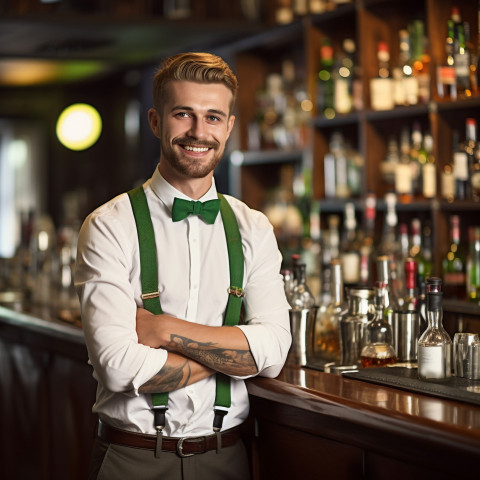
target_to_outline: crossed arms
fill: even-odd
[[[227,326],[215,327],[197,324],[176,318],[165,314],[156,316],[141,308],[137,310],[137,332],[139,343],[155,348],[164,348],[169,352],[166,362],[160,371],[138,389],[142,393],[153,393],[170,392],[201,380],[217,372],[238,376],[245,376],[257,373],[257,368],[245,336],[241,329]]]

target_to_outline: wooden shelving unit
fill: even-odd
[[[310,137],[308,147],[313,159],[313,197],[320,202],[320,209],[324,216],[333,213],[342,214],[345,200],[325,199],[323,158],[329,150],[329,139],[333,131],[340,130],[348,141],[362,154],[364,161],[361,197],[354,200],[357,211],[361,212],[367,192],[375,193],[377,200],[377,228],[381,231],[383,199],[388,187],[380,179],[379,167],[386,154],[388,138],[392,134],[400,136],[401,128],[419,122],[423,131],[430,131],[433,137],[437,169],[437,198],[430,201],[416,197],[411,204],[397,204],[399,216],[404,222],[416,216],[432,224],[435,274],[441,274],[441,256],[447,250],[449,217],[453,212],[462,214],[462,241],[467,242],[467,228],[480,222],[480,204],[472,202],[459,202],[449,203],[441,199],[440,184],[440,173],[445,165],[451,161],[453,131],[458,130],[461,139],[464,134],[466,117],[475,117],[480,125],[480,96],[445,102],[436,95],[436,67],[444,61],[447,30],[446,25],[453,5],[459,6],[463,18],[471,23],[471,45],[478,45],[477,3],[469,0],[364,0],[338,6],[335,10],[302,18],[289,25],[274,27],[260,34],[251,36],[231,46],[224,46],[221,53],[230,58],[237,73],[241,87],[237,114],[240,125],[240,133],[235,149],[246,149],[247,125],[254,119],[255,109],[254,100],[256,90],[263,85],[268,72],[278,71],[281,60],[286,57],[302,59],[301,72],[312,100],[315,105],[316,85],[315,77],[320,65],[319,49],[323,38],[329,37],[335,50],[339,49],[345,37],[354,38],[357,48],[357,61],[360,66],[364,109],[345,115],[338,115],[330,120],[313,113],[310,125]],[[391,65],[396,65],[399,56],[398,31],[416,18],[423,18],[429,47],[430,61],[430,99],[428,103],[405,107],[398,107],[388,111],[375,111],[370,108],[369,80],[376,75],[377,65],[376,50],[378,41],[385,41],[390,45]],[[255,162],[242,165],[241,193],[244,200],[255,208],[262,208],[262,201],[270,185],[257,175],[263,159],[261,153]],[[270,151],[267,178],[274,178],[275,165]],[[282,164],[283,153],[278,155],[277,169]],[[480,311],[476,305],[468,313]],[[257,154],[250,152],[250,159]]]

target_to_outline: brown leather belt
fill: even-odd
[[[98,428],[98,437],[107,442],[129,447],[145,449],[155,450],[156,446],[157,437],[153,435],[131,432],[113,427],[103,422],[99,421]],[[216,433],[209,436],[176,438],[163,436],[162,441],[162,451],[175,452],[183,457],[206,452],[217,449],[217,438]],[[221,432],[221,447],[228,447],[234,445],[240,438],[240,426]]]

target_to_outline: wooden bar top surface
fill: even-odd
[[[277,379],[258,377],[248,380],[248,390],[250,395],[311,412],[333,417],[362,426],[415,438],[430,438],[435,444],[454,445],[466,451],[480,455],[480,407],[469,404],[377,385],[311,369],[286,365]]]

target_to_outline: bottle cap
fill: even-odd
[[[438,277],[428,277],[426,281],[426,293],[435,292],[441,292],[442,288],[442,279]]]

